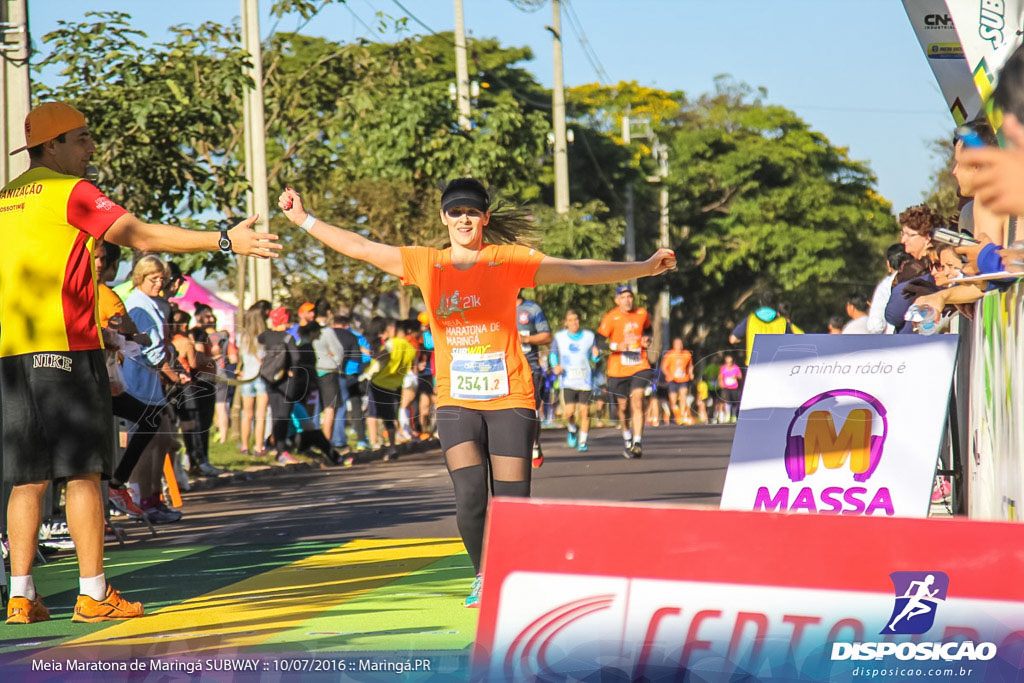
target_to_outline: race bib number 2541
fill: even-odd
[[[474,354],[454,352],[450,369],[451,386],[450,390],[452,398],[463,400],[488,400],[506,396],[509,392],[508,374],[503,351],[481,354]]]

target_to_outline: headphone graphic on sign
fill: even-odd
[[[882,451],[887,435],[888,428],[885,408],[876,398],[864,392],[851,389],[836,389],[819,394],[808,400],[798,408],[787,430],[784,460],[787,474],[792,481],[797,482],[801,481],[806,477],[805,436],[793,435],[793,430],[800,417],[816,404],[826,400],[842,396],[851,397],[864,402],[871,407],[882,421],[882,435],[870,435],[869,464],[866,471],[854,474],[854,481],[864,482],[872,475],[880,462]]]

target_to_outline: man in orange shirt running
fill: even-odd
[[[691,352],[684,349],[682,338],[675,338],[672,343],[672,348],[663,355],[661,362],[662,375],[668,384],[669,405],[677,425],[688,424],[693,424],[693,418],[687,403],[688,389],[688,384],[693,378],[693,365]]]
[[[604,338],[610,353],[607,364],[607,391],[617,402],[620,425],[624,442],[624,458],[638,458],[642,456],[641,440],[644,423],[643,403],[645,391],[653,382],[653,374],[647,355],[647,349],[650,345],[651,322],[646,309],[634,307],[634,293],[628,285],[618,286],[615,299],[617,307],[605,314],[597,331],[597,335]],[[630,420],[626,419],[628,409]]]

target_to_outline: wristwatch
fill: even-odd
[[[225,253],[232,253],[232,243],[228,235],[228,230],[220,230],[220,238],[218,242],[218,246],[220,250]]]

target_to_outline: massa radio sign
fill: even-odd
[[[759,486],[754,501],[754,510],[783,511],[799,511],[851,515],[894,515],[892,496],[887,486],[872,486],[870,481],[884,455],[888,426],[885,407],[877,398],[865,392],[852,389],[833,389],[813,396],[800,405],[793,414],[786,432],[782,464],[791,485],[774,487]],[[811,486],[810,482],[831,470],[830,485],[818,487]]]

